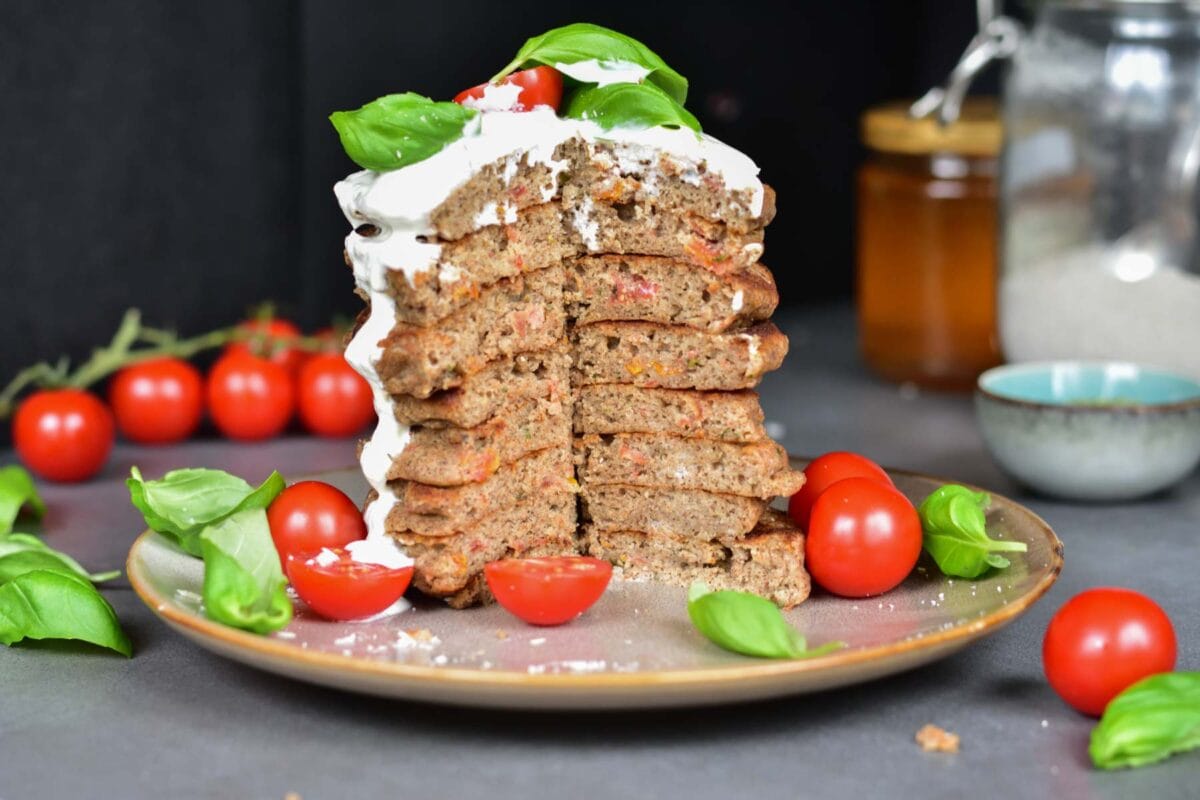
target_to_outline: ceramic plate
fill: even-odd
[[[1062,545],[1048,525],[1028,509],[995,494],[987,525],[992,534],[1028,543],[1028,553],[1013,555],[1011,568],[976,580],[948,579],[925,559],[902,586],[880,598],[849,601],[816,591],[808,601],[786,614],[814,645],[836,638],[848,642],[848,648],[810,661],[774,661],[744,657],[717,649],[694,630],[686,614],[686,589],[653,583],[614,581],[597,605],[572,624],[556,628],[529,627],[496,606],[459,612],[431,602],[376,622],[338,623],[318,619],[297,602],[297,615],[287,629],[264,638],[208,621],[201,610],[202,564],[153,532],[145,532],[132,546],[127,565],[129,579],[143,601],[166,623],[201,646],[248,665],[309,682],[388,697],[459,705],[522,709],[610,709],[710,705],[810,692],[856,683],[903,671],[945,656],[1003,627],[1029,608],[1055,582],[1062,566]],[[897,486],[915,502],[946,481],[892,470]],[[360,499],[367,490],[357,468],[319,476]]]

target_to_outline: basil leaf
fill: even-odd
[[[160,480],[145,481],[136,466],[127,482],[133,504],[141,511],[148,528],[170,537],[186,552],[198,556],[202,554],[198,537],[204,528],[240,511],[251,509],[265,509],[286,486],[278,472],[274,472],[256,490],[240,478],[220,470],[208,469],[182,469],[169,472]]]
[[[453,102],[438,102],[411,92],[381,97],[353,111],[336,111],[328,117],[337,131],[345,152],[357,164],[363,168],[380,171],[395,170],[421,161],[435,154],[462,136],[465,126],[480,112]]]
[[[1007,540],[994,540],[987,535],[985,510],[991,499],[986,493],[973,491],[961,485],[948,484],[937,489],[924,500],[918,510],[923,530],[923,545],[943,573],[954,577],[973,578],[980,576],[990,568],[1006,568],[1011,564],[1007,558],[997,555],[998,551],[1024,552],[1028,549],[1026,543]]]
[[[5,583],[25,573],[37,570],[46,570],[79,577],[89,581],[98,582],[109,580],[118,576],[120,572],[109,572],[92,575],[88,573],[74,560],[64,554],[48,549],[27,549],[0,557],[0,584]]]
[[[0,586],[0,643],[7,645],[26,639],[56,639],[84,641],[113,650],[128,657],[132,655],[132,645],[119,623],[112,607],[87,580],[65,573],[48,570],[35,570],[22,574]]]
[[[695,627],[707,638],[721,648],[742,654],[764,658],[795,659],[818,656],[845,647],[843,642],[831,642],[811,650],[807,649],[805,637],[785,620],[779,608],[767,599],[751,593],[727,590],[713,591],[704,583],[693,583],[689,590],[688,614]]]
[[[539,64],[554,67],[558,63],[570,64],[593,60],[601,62],[627,62],[651,70],[646,78],[662,89],[667,95],[680,104],[685,103],[688,87],[688,80],[671,68],[656,54],[638,40],[607,28],[588,23],[576,23],[551,30],[527,40],[510,63],[492,78],[492,82],[498,81],[515,70]]]
[[[1097,768],[1107,769],[1140,766],[1160,761],[1172,755],[1200,747],[1200,672],[1180,672],[1154,675],[1137,682],[1123,691],[1108,704],[1098,725],[1093,729],[1088,752]]]
[[[292,618],[293,608],[285,590],[286,582],[271,537],[266,512],[260,508],[238,512],[204,529],[199,538],[205,565],[202,594],[206,613],[211,619],[233,627],[264,634],[284,628]]]
[[[29,553],[46,555],[65,567],[74,574],[93,582],[103,582],[118,577],[121,573],[117,570],[100,573],[89,573],[74,559],[65,553],[52,549],[37,537],[23,533],[11,533],[0,537],[0,565],[4,564],[8,558]],[[25,563],[37,563],[50,564],[45,560],[36,560],[41,556],[35,555],[33,561],[27,560],[7,562],[9,571],[17,569],[17,565]],[[0,576],[0,583],[6,580]]]
[[[645,84],[618,83],[584,89],[574,94],[563,113],[565,117],[587,120],[594,122],[604,129],[624,127],[647,128],[660,126],[673,128],[686,127],[699,133],[702,127],[694,116],[657,86]]]
[[[39,495],[29,473],[20,466],[12,465],[0,469],[0,535],[12,530],[13,524],[23,508],[27,508],[37,520],[44,516],[46,507]]]

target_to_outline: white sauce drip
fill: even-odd
[[[738,312],[744,307],[744,291],[739,289],[734,293],[731,303],[731,308],[734,313]]]
[[[482,98],[467,98],[462,104],[466,106],[481,111],[507,111],[513,108],[517,103],[522,87],[515,84],[489,84],[485,86]]]
[[[553,156],[558,145],[573,139],[612,146],[620,164],[633,168],[633,161],[654,166],[663,154],[677,161],[685,180],[700,181],[701,168],[722,178],[727,191],[750,192],[750,215],[761,215],[764,191],[753,160],[714,138],[685,129],[603,129],[588,120],[561,119],[547,106],[527,112],[492,111],[480,114],[466,125],[463,137],[423,161],[390,172],[359,171],[338,183],[334,190],[344,214],[352,226],[371,224],[379,230],[372,236],[351,232],[345,243],[359,289],[369,296],[371,312],[346,349],[346,361],[371,384],[379,423],[360,455],[364,474],[379,497],[365,511],[369,541],[386,537],[384,522],[398,501],[385,479],[393,459],[402,452],[411,437],[408,427],[396,421],[391,401],[376,368],[383,351],[380,345],[395,323],[395,305],[388,292],[388,274],[399,271],[410,283],[416,273],[440,269],[444,278],[458,278],[455,267],[440,264],[441,246],[426,240],[435,237],[432,213],[460,186],[485,167],[503,161],[503,178],[508,184],[523,163],[548,167],[552,178],[542,189],[543,203],[557,195],[559,177],[570,164]],[[570,75],[601,73],[610,84],[617,75],[632,76],[629,65],[577,63],[562,71]],[[590,198],[586,196],[573,221],[590,250],[597,247],[598,224],[590,216]],[[516,206],[494,204],[474,219],[477,226],[516,220]],[[516,97],[509,85],[487,88],[477,107],[511,106]]]
[[[651,70],[640,65],[623,61],[590,59],[569,64],[560,62],[554,65],[556,70],[582,83],[596,84],[602,86],[619,83],[639,83],[649,75]]]

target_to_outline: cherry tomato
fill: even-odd
[[[233,439],[246,440],[264,439],[277,435],[285,428],[293,413],[295,402],[295,392],[291,377],[285,368],[271,361],[243,352],[236,352],[221,356],[208,374],[206,390],[207,401],[213,421],[223,434]]]
[[[287,488],[276,497],[267,510],[268,522],[275,547],[286,569],[286,558],[289,554],[318,551],[322,548],[339,548],[351,542],[365,538],[367,534],[365,522],[358,508],[348,496],[329,484],[317,481],[301,481]]]
[[[901,493],[873,478],[851,477],[833,484],[820,495],[813,506],[805,546],[806,565],[814,581],[832,593],[848,597],[865,597],[885,592],[900,584],[915,566],[922,548],[921,522],[914,507]]]
[[[1049,683],[1065,702],[1084,714],[1100,717],[1110,700],[1130,685],[1147,676],[1173,670],[1176,660],[1176,637],[1171,621],[1162,609],[1150,598],[1132,590],[1117,588],[1095,588],[1078,593],[1059,609],[1048,626],[1043,643],[1043,666]]]
[[[294,323],[283,319],[272,318],[260,320],[248,320],[238,325],[237,330],[253,337],[247,340],[234,342],[226,346],[225,353],[245,353],[267,357],[273,362],[285,368],[291,374],[296,374],[308,356],[304,350],[294,347],[282,346],[278,343],[301,337],[301,331]]]
[[[541,66],[530,69],[515,72],[502,79],[501,84],[515,84],[522,87],[515,104],[508,110],[520,112],[529,111],[538,106],[549,106],[557,111],[561,101],[563,87],[562,76],[557,70],[547,66]],[[454,102],[462,104],[469,99],[477,100],[482,99],[488,83],[483,83],[461,92],[454,98]]]
[[[813,505],[818,497],[831,485],[845,478],[860,477],[872,479],[888,486],[894,485],[884,470],[874,462],[860,455],[848,452],[834,451],[825,454],[813,460],[804,471],[806,481],[801,489],[789,499],[788,510],[792,520],[803,529],[807,530]]]
[[[13,437],[16,451],[24,464],[44,479],[62,482],[76,482],[92,478],[103,467],[114,443],[115,433],[113,415],[101,400],[91,393],[75,389],[38,390],[23,400],[16,411],[13,423]]]
[[[321,436],[344,437],[359,434],[375,417],[373,395],[370,385],[348,364],[340,353],[321,353],[309,358],[301,368],[298,379],[298,407],[300,420],[308,430]]]
[[[321,563],[318,552],[288,555],[285,570],[293,588],[306,605],[321,616],[334,620],[351,620],[371,616],[388,608],[402,596],[410,584],[413,574],[413,566],[396,569],[377,564],[354,561],[346,550],[340,548],[330,550],[338,559],[328,564]]]
[[[200,371],[186,361],[175,358],[161,358],[135,364],[118,371],[109,385],[109,399],[119,431],[130,440],[146,444],[170,443],[184,440],[196,430],[203,416],[203,381]]]
[[[505,559],[489,563],[485,567],[485,578],[492,593],[501,606],[527,623],[548,626],[562,624],[575,618],[592,606],[604,592],[612,575],[612,564],[596,558],[577,556],[560,556],[539,558]]]

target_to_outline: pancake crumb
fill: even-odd
[[[956,734],[945,730],[933,724],[927,724],[915,733],[915,739],[924,752],[959,753],[960,737]]]

